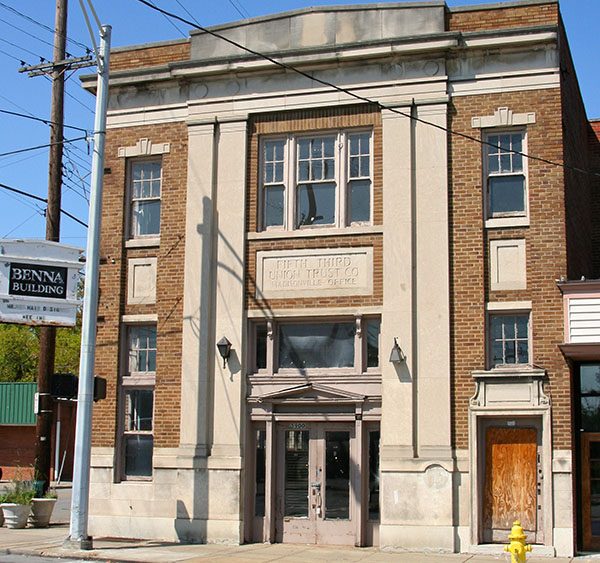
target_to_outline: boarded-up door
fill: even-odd
[[[530,541],[534,540],[537,526],[536,493],[537,437],[536,428],[487,427],[485,439],[485,472],[483,526],[484,541],[505,542],[514,520],[519,520],[525,532],[530,534]]]

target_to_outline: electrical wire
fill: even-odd
[[[39,154],[31,154],[23,158],[9,162],[0,165],[0,169],[6,168],[34,158],[37,158],[44,155],[41,153],[37,153]]]
[[[24,51],[31,55],[35,57],[38,57],[42,63],[46,61],[47,59],[34,52],[33,52],[26,48],[0,37],[0,41],[4,41],[3,42],[23,51]]]
[[[26,192],[4,184],[0,182],[0,188],[13,192],[17,193],[24,196],[43,202],[47,204],[47,199]],[[87,228],[89,226],[71,214],[61,208],[60,211],[65,215],[83,226]]]
[[[31,202],[26,198],[20,195],[9,192],[6,192],[6,195],[20,204],[24,205],[35,211],[41,215],[45,217],[45,209],[36,204]]]
[[[275,65],[304,77],[312,81],[344,94],[362,102],[376,107],[381,110],[385,110],[437,129],[447,133],[476,143],[498,149],[498,145],[462,132],[454,130],[386,105],[359,94],[351,90],[334,84],[296,68],[289,64],[277,60],[268,55],[245,46],[231,39],[156,6],[147,0],[137,0],[141,3],[168,16],[226,42],[246,52],[270,62]],[[569,165],[511,149],[510,152],[528,159],[594,176],[600,177],[600,173],[593,172]]]
[[[177,26],[167,15],[163,14],[162,14],[163,16],[171,26],[175,28],[178,32],[180,34],[185,38],[189,37],[188,36],[188,34],[183,32],[182,30],[177,27]],[[156,7],[155,4],[154,7]]]
[[[89,107],[83,102],[81,101],[68,91],[65,86],[64,91],[64,93],[69,97],[75,101],[80,105],[90,112],[90,113],[95,114],[94,110]],[[52,78],[45,74],[43,75],[51,84],[52,82]]]
[[[55,35],[55,30],[52,28],[32,18],[10,6],[9,6],[2,2],[0,2],[0,7],[1,7],[21,17],[45,30],[49,32],[53,35]],[[86,45],[65,35],[61,35],[68,41],[80,47],[86,51],[86,53],[90,53],[91,49]]]
[[[15,102],[4,96],[0,94],[0,98],[3,99],[17,108],[33,117],[35,117],[33,113],[19,105]]]
[[[80,137],[72,139],[67,139],[60,141],[52,143],[25,148],[0,154],[0,157],[3,157],[11,155],[39,149],[51,147],[51,146],[60,144],[69,143],[75,142],[81,140],[86,140],[88,137]]]
[[[23,62],[23,60],[1,49],[0,48],[0,53],[1,53],[13,59],[22,64]]]
[[[249,14],[238,0],[229,0],[229,2],[240,15],[244,18],[249,18],[250,16]],[[241,12],[242,9],[245,13]]]
[[[190,12],[180,1],[181,0],[176,0],[177,4],[193,19],[196,24],[200,25],[198,21]]]
[[[36,117],[32,115],[28,115],[16,112],[13,112],[8,110],[0,109],[0,113],[29,119],[38,121],[44,123],[48,125],[60,125],[60,124],[47,119]],[[80,127],[62,124],[63,127],[72,129],[77,130],[83,132],[87,135],[89,132],[88,130]]]
[[[6,238],[15,231],[38,214],[38,212],[35,212],[30,216],[5,234],[4,234],[2,238]]]
[[[53,43],[49,42],[11,23],[1,18],[0,17],[0,22],[1,22],[24,34],[41,42],[52,47],[54,47]],[[71,56],[68,52],[67,55],[69,57]]]

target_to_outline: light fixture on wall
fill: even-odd
[[[394,344],[392,348],[389,361],[394,364],[398,364],[406,360],[406,358],[397,341],[396,336],[394,339]]]
[[[228,358],[229,360],[231,349],[231,343],[226,337],[222,337],[217,343],[216,345],[218,349],[220,355],[223,359],[223,368],[225,368]]]

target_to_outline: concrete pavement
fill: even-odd
[[[206,562],[278,562],[300,563],[313,562],[317,563],[330,561],[345,562],[390,563],[394,562],[411,563],[494,563],[510,561],[508,554],[502,553],[500,545],[495,553],[477,554],[391,553],[381,551],[377,548],[334,547],[292,544],[248,544],[239,546],[174,544],[166,542],[95,538],[91,551],[74,551],[63,547],[63,543],[69,532],[68,523],[53,524],[46,529],[29,528],[21,530],[0,529],[0,563],[6,554],[79,559],[89,559],[99,561],[147,563]],[[533,563],[600,562],[600,555],[571,558],[547,558],[536,556],[534,548],[527,561]]]
[[[75,551],[62,545],[69,533],[70,487],[57,488],[59,499],[53,514],[51,526],[45,529],[27,528],[19,531],[0,527],[0,563],[10,555],[24,555],[30,557],[51,557],[115,562],[119,561],[141,563],[212,562],[281,562],[298,563],[321,562],[414,563],[502,563],[510,561],[510,556],[502,551],[502,546],[493,546],[491,552],[476,554],[437,554],[431,553],[383,552],[376,548],[335,547],[293,544],[248,544],[239,546],[174,544],[167,542],[94,538],[92,551]],[[600,563],[600,554],[570,558],[551,558],[536,556],[536,546],[528,557],[530,563],[565,563],[573,561],[577,563]]]

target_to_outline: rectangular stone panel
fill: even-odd
[[[373,247],[358,247],[346,249],[311,249],[276,251],[258,251],[257,256],[257,267],[256,292],[257,298],[274,298],[367,295],[373,294]]]

